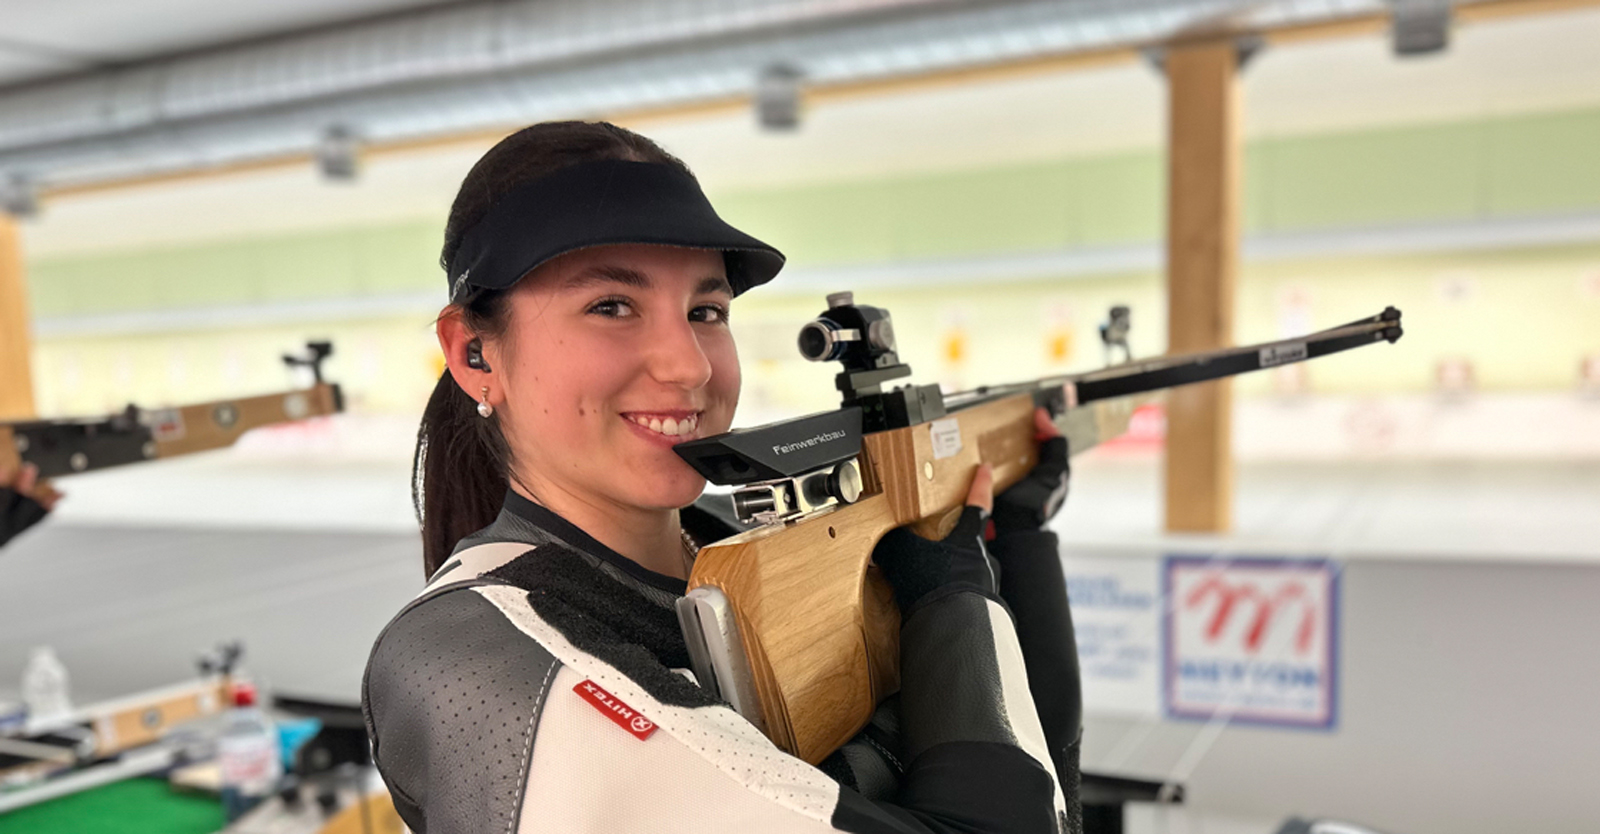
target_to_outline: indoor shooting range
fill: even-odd
[[[559,0],[0,0],[0,834],[351,834],[764,832],[1134,834],[1586,834],[1600,829],[1600,629],[1600,1],[1586,0]]]

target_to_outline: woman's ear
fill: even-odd
[[[457,385],[474,400],[484,399],[483,388],[493,388],[491,368],[483,356],[481,339],[468,328],[458,309],[453,306],[442,311],[436,322],[436,334],[448,368]]]

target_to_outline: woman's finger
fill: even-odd
[[[1044,407],[1035,408],[1034,421],[1036,431],[1035,440],[1041,442],[1060,435],[1060,432]]]
[[[975,475],[966,501],[967,505],[980,507],[986,514],[992,513],[994,501],[993,488],[993,469],[990,464],[984,463],[979,466]]]
[[[15,491],[25,495],[31,495],[34,491],[38,478],[38,469],[36,465],[29,463],[24,464],[15,482]]]

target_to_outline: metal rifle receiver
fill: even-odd
[[[734,493],[735,509],[742,521],[764,523],[787,521],[834,505],[855,503],[864,489],[858,461],[864,434],[922,423],[945,415],[943,397],[937,385],[906,385],[885,392],[885,383],[911,375],[911,368],[897,356],[891,316],[886,309],[854,304],[851,291],[828,295],[828,309],[802,327],[796,343],[802,356],[811,361],[839,361],[844,367],[835,379],[842,398],[841,409],[678,444],[674,450],[712,483],[745,486]]]

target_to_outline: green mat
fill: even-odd
[[[0,814],[0,834],[209,834],[224,828],[224,816],[220,802],[215,798],[174,792],[163,779],[137,778],[123,781]]]

